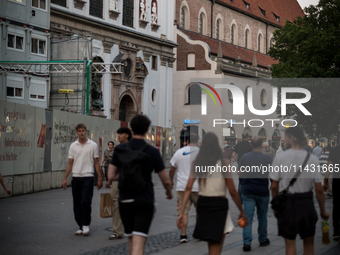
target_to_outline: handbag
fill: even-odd
[[[103,193],[101,194],[100,203],[100,217],[104,218],[108,218],[113,216],[113,202],[114,202],[111,197],[110,193]]]
[[[293,185],[296,181],[299,176],[305,167],[307,163],[310,156],[310,155],[308,152],[307,155],[301,167],[300,171],[297,172],[294,177],[289,183],[286,189],[282,190],[276,197],[274,197],[270,203],[271,205],[271,207],[276,213],[280,213],[284,210],[288,194],[289,187]]]

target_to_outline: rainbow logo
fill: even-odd
[[[219,101],[222,107],[222,102],[220,97],[219,95],[213,87],[207,84],[200,82],[197,83],[204,86],[205,86],[215,93],[215,94],[219,100]],[[210,95],[210,96],[213,100],[215,104],[216,105],[217,105],[216,101],[212,93],[206,89],[202,88],[199,88],[203,91]]]

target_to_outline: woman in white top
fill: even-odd
[[[209,251],[209,255],[216,255],[220,254],[223,246],[225,235],[229,231],[227,221],[228,205],[228,201],[226,197],[227,189],[229,189],[230,195],[240,211],[239,218],[243,218],[248,225],[248,219],[242,207],[241,201],[232,179],[229,171],[230,160],[224,159],[219,145],[217,136],[212,133],[207,133],[203,139],[201,148],[191,168],[193,174],[189,179],[184,193],[183,200],[177,221],[178,228],[181,228],[183,221],[183,215],[186,203],[189,197],[195,180],[199,177],[199,196],[197,204],[197,221],[194,233],[194,237],[208,242]],[[215,172],[211,170],[215,168]]]

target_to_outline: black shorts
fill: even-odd
[[[134,201],[129,203],[119,202],[119,209],[121,218],[124,228],[125,236],[139,235],[141,236],[148,237],[148,233],[153,217],[155,209],[154,204],[155,203]]]
[[[314,206],[313,197],[313,192],[308,192],[304,193],[289,194],[285,206],[284,211],[276,216],[278,220],[278,227],[279,235],[287,239],[295,240],[298,233],[302,239],[307,237],[311,237],[315,235],[315,231],[316,223],[318,219],[317,213]]]

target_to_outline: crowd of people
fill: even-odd
[[[248,252],[252,250],[253,235],[252,230],[253,219],[256,211],[258,220],[258,241],[260,247],[270,245],[267,228],[267,215],[270,204],[277,219],[278,235],[284,237],[287,255],[296,254],[296,239],[298,235],[303,239],[304,254],[313,254],[315,229],[318,217],[313,200],[315,194],[319,207],[319,216],[326,221],[331,215],[325,210],[325,190],[333,197],[333,239],[340,241],[340,146],[321,148],[318,142],[312,150],[307,145],[307,140],[302,129],[298,127],[290,127],[285,131],[284,147],[280,146],[276,151],[267,142],[263,143],[261,138],[256,136],[250,139],[248,133],[242,134],[242,140],[232,149],[226,143],[221,149],[217,135],[208,132],[203,138],[200,146],[198,146],[199,139],[197,134],[191,134],[183,147],[176,151],[170,161],[171,167],[168,174],[159,151],[144,140],[151,123],[145,115],[137,115],[130,121],[131,128],[121,128],[117,130],[119,145],[114,147],[114,141],[109,141],[101,163],[99,161],[98,145],[86,136],[87,130],[85,124],[78,124],[75,129],[79,139],[72,143],[69,149],[68,162],[62,185],[66,190],[68,174],[72,173],[72,188],[74,217],[78,226],[75,235],[89,235],[90,231],[94,177],[95,170],[98,176],[97,189],[103,187],[103,177],[107,178],[106,188],[111,188],[111,197],[113,201],[112,233],[110,240],[121,239],[124,235],[128,237],[130,255],[144,255],[144,248],[155,211],[155,198],[152,172],[157,173],[165,190],[166,199],[173,199],[174,178],[176,174],[177,225],[181,232],[179,240],[182,244],[187,242],[188,214],[193,204],[196,210],[196,223],[193,237],[208,242],[209,255],[216,255],[221,253],[226,234],[234,229],[229,210],[230,206],[227,197],[228,192],[239,211],[239,224],[243,229],[243,251]],[[295,171],[243,171],[239,169],[260,169],[264,166],[281,169],[295,166]],[[235,187],[230,166],[237,164],[238,188]],[[319,166],[324,170],[324,176],[318,171],[307,171]],[[11,195],[0,174],[0,182],[7,193]],[[229,170],[208,172],[214,166]],[[197,167],[206,170],[197,172]]]

